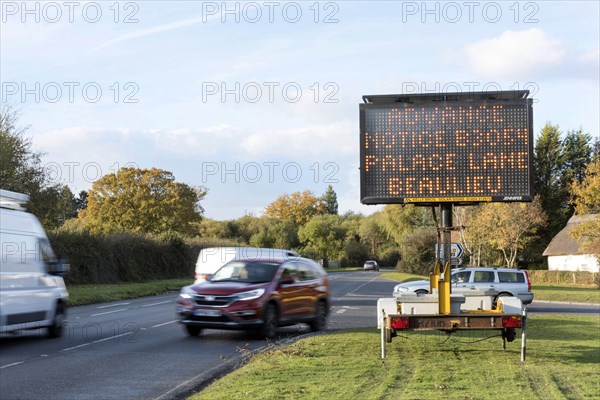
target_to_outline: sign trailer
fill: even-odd
[[[533,200],[533,130],[532,101],[527,90],[518,91],[376,95],[363,96],[364,103],[359,105],[360,117],[360,166],[361,200],[362,204],[407,204],[439,206],[441,215],[441,231],[443,235],[443,265],[437,263],[430,277],[430,293],[437,293],[438,311],[435,315],[408,316],[386,315],[386,324],[382,331],[394,331],[398,329],[425,329],[431,326],[440,326],[447,331],[463,329],[502,329],[504,340],[513,341],[515,327],[523,329],[523,346],[525,342],[525,315],[515,314],[512,305],[482,313],[456,311],[452,303],[450,281],[450,264],[457,264],[459,256],[451,259],[450,231],[454,229],[452,222],[452,206],[489,202],[529,202]],[[401,301],[396,301],[397,308],[401,308]],[[392,336],[381,334],[390,341]],[[508,328],[502,321],[510,321]],[[526,354],[522,349],[522,362]],[[506,314],[509,308],[513,314]]]

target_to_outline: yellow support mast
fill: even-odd
[[[450,263],[446,263],[444,268],[443,275],[443,279],[439,279],[438,284],[438,298],[439,314],[444,315],[450,314],[451,309],[450,296],[451,292],[450,277]]]

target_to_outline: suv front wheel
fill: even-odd
[[[323,301],[319,301],[316,306],[315,318],[309,323],[309,325],[312,331],[320,331],[326,329],[327,323],[327,311],[325,303]]]
[[[278,315],[276,306],[270,302],[265,309],[263,317],[263,324],[260,330],[260,335],[267,339],[273,339],[276,335],[277,330],[278,326]]]

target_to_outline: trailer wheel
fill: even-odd
[[[516,332],[515,328],[507,328],[502,330],[502,337],[505,338],[507,342],[512,342],[515,340],[516,336]]]

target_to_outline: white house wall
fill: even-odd
[[[597,258],[592,255],[570,255],[566,256],[548,256],[548,262],[549,270],[583,271],[596,272],[600,272],[600,267]]]

